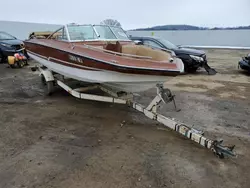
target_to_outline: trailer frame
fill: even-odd
[[[164,88],[162,84],[157,84],[156,87],[157,90],[155,98],[151,101],[147,107],[144,106],[136,102],[133,98],[133,94],[124,93],[120,93],[102,85],[103,84],[94,84],[89,86],[77,88],[72,88],[66,84],[64,76],[56,73],[43,66],[39,67],[32,67],[33,71],[40,70],[40,75],[45,86],[46,94],[51,95],[54,91],[54,86],[57,85],[66,91],[74,97],[81,99],[97,101],[113,103],[120,104],[124,104],[142,113],[147,117],[160,123],[166,127],[172,130],[177,132],[183,136],[210,150],[217,156],[220,158],[229,157],[229,156],[234,157],[238,155],[233,151],[236,145],[228,146],[223,146],[223,139],[217,140],[212,140],[204,136],[204,132],[193,128],[183,123],[178,122],[175,120],[162,115],[157,112],[157,109],[161,103],[165,103],[173,102],[176,112],[180,111],[176,106],[175,100],[175,96],[171,93],[170,89]],[[86,91],[92,90],[98,88],[110,96],[104,96],[86,93]],[[61,79],[56,78],[55,75],[59,75],[63,78]]]

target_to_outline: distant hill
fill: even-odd
[[[226,28],[219,27],[211,28],[205,27],[201,27],[189,25],[164,25],[160,26],[156,26],[147,28],[142,28],[134,29],[134,31],[144,31],[161,30],[237,30],[250,29],[250,26],[246,26],[232,27],[224,27]]]
[[[209,29],[211,30],[249,30],[250,28],[250,26],[240,26],[238,27],[224,27],[226,28],[216,27]]]

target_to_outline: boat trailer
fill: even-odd
[[[138,103],[133,100],[133,94],[121,93],[115,91],[111,89],[100,84],[97,84],[85,87],[82,87],[74,89],[70,87],[65,82],[65,77],[61,75],[62,79],[57,79],[54,75],[60,75],[51,71],[45,67],[31,67],[32,71],[39,70],[42,82],[46,86],[45,89],[47,95],[51,95],[53,92],[55,84],[59,86],[65,90],[70,94],[75,97],[81,99],[121,104],[125,104],[142,113],[147,117],[158,122],[182,135],[206,148],[210,150],[217,156],[220,158],[229,157],[236,157],[234,150],[235,145],[231,146],[226,146],[222,145],[223,140],[212,140],[204,136],[204,132],[195,129],[185,124],[177,122],[173,119],[166,117],[162,115],[157,112],[157,108],[161,103],[165,103],[173,102],[175,107],[176,111],[181,111],[176,108],[175,97],[168,88],[164,88],[162,84],[158,84],[156,87],[157,89],[157,93],[154,99],[150,103],[147,107],[144,106]],[[85,93],[91,90],[98,88],[110,96],[104,96]]]

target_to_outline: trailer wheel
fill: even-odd
[[[45,88],[48,89],[44,92],[47,92],[44,94],[49,95],[51,95],[53,93],[54,87],[54,82],[53,81],[50,81],[46,82],[47,87]]]
[[[44,76],[45,75],[41,74],[41,82],[44,87],[46,85],[46,81]]]
[[[52,94],[54,90],[54,81],[46,81],[44,75],[41,75],[41,80],[42,84],[44,87],[44,94],[46,95],[50,95],[48,96],[52,95]]]

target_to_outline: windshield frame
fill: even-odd
[[[3,39],[0,38],[0,42],[2,40],[16,40],[16,37],[13,36],[5,32],[0,31],[0,35],[1,34],[5,35],[11,38]]]
[[[49,39],[55,34],[62,29],[66,32],[66,34],[67,40],[63,40],[69,42],[75,42],[92,41],[131,41],[125,31],[120,27],[115,26],[101,25],[82,24],[81,24],[70,24],[66,25],[63,25],[65,26],[61,27],[54,32],[49,36],[46,38]],[[90,26],[92,27],[94,32],[97,37],[92,39],[78,40],[71,40],[69,32],[68,27],[72,27],[70,26],[77,26],[75,27],[84,26]],[[115,38],[114,39],[110,39],[100,38],[100,35],[95,27],[95,26],[99,26],[108,27],[110,31],[111,31]],[[123,32],[127,39],[122,39],[118,37],[112,29],[113,28],[120,28]]]

